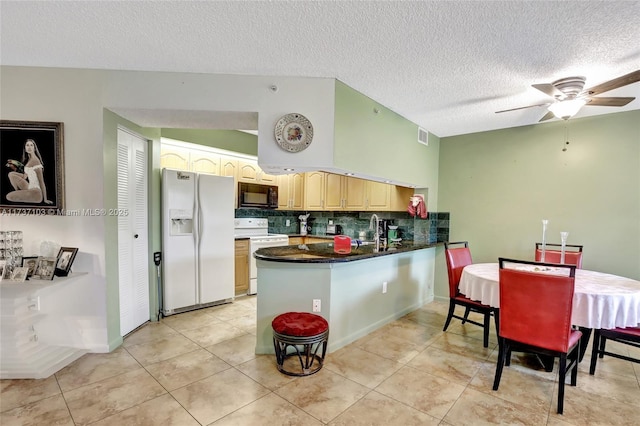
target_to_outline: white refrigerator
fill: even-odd
[[[173,170],[164,168],[162,172],[162,243],[163,259],[162,263],[163,287],[161,304],[163,315],[169,315],[233,299],[235,290],[234,277],[234,178]]]

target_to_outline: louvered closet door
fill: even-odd
[[[119,274],[120,329],[122,337],[150,319],[149,284],[148,229],[147,186],[147,158],[146,151],[147,141],[123,130],[118,129],[118,138],[117,165],[118,173],[118,252]]]

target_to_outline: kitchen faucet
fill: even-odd
[[[369,229],[371,229],[374,231],[373,238],[374,236],[375,248],[375,252],[379,251],[379,245],[380,241],[379,234],[379,219],[376,213],[373,213],[370,219],[370,224]],[[374,221],[375,218],[375,222]],[[375,227],[374,226],[375,223]]]

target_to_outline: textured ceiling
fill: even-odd
[[[132,1],[126,2],[104,1],[0,1],[0,64],[11,65],[229,74],[328,77],[338,79],[441,137],[532,124],[546,113],[544,106],[499,114],[494,111],[547,102],[550,98],[529,86],[577,74],[587,77],[586,88],[640,68],[640,1],[508,1],[425,1],[421,2],[359,1]],[[609,92],[605,96],[634,96],[638,98],[625,107],[584,107],[576,117],[640,109],[640,82]],[[199,127],[212,114],[191,115],[183,112],[165,127]],[[163,127],[165,119],[151,111],[127,111],[126,118],[147,120]],[[217,120],[222,128],[246,128],[247,116],[241,116],[236,124],[232,113]]]

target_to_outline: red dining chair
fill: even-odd
[[[607,339],[638,348],[640,348],[640,327],[630,327],[628,328],[602,329],[596,329],[594,332],[594,336],[590,369],[589,373],[592,375],[595,373],[597,359],[602,358],[606,355],[625,360],[637,363],[640,363],[640,359],[612,352],[606,350],[606,345]]]
[[[490,326],[490,318],[495,308],[470,299],[460,293],[458,288],[463,268],[472,263],[471,254],[466,240],[459,242],[444,242],[449,282],[450,301],[448,315],[443,330],[446,331],[452,319],[455,318],[462,320],[463,324],[467,322],[484,328],[483,343],[484,347],[488,347]],[[475,312],[484,315],[484,319],[483,324],[467,318],[470,312]],[[464,317],[453,314],[457,305],[465,307]],[[457,247],[453,248],[450,246],[463,244],[463,247]],[[496,328],[497,326],[497,317],[496,319]]]
[[[582,257],[583,245],[565,245],[565,264],[572,265],[576,265],[577,269],[582,269]],[[551,244],[545,243],[545,263],[560,263],[561,257],[561,244]],[[537,262],[541,261],[542,248],[542,243],[536,243],[535,258]],[[547,247],[551,247],[550,251]]]
[[[512,351],[534,353],[545,356],[560,358],[557,412],[562,415],[563,409],[565,379],[567,372],[571,372],[571,387],[577,384],[577,367],[580,350],[581,331],[571,329],[571,321],[576,265],[563,265],[499,258],[499,286],[500,290],[499,329],[499,351],[493,390],[498,390],[504,364],[510,366],[510,355]],[[555,268],[552,272],[546,268]]]

